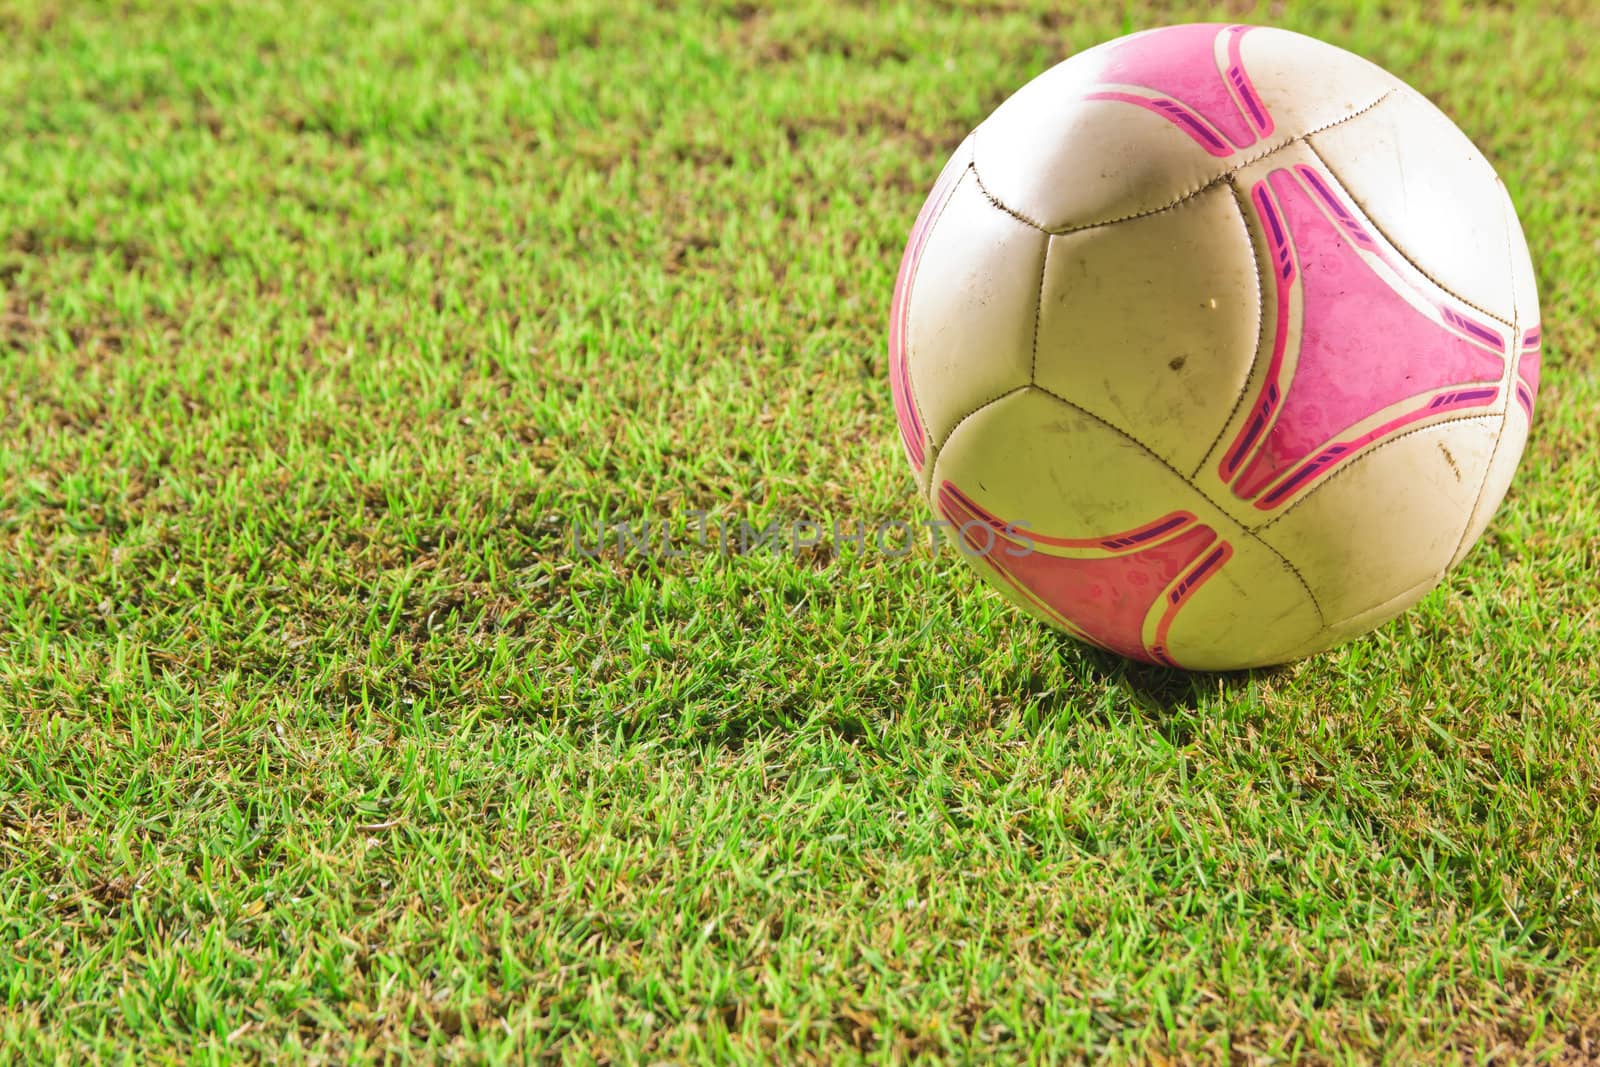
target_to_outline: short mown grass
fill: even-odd
[[[4,0],[0,19],[0,1059],[20,1061],[450,1058],[473,1062],[1058,1060],[1312,1062],[1600,1059],[1600,582],[1599,198],[1600,16],[1588,5],[1233,4],[1008,2],[880,7],[554,3],[84,4]],[[1539,269],[1547,344],[1538,423],[1512,494],[1474,555],[1419,607],[1371,637],[1288,669],[1195,677],[1132,666],[1057,637],[1007,608],[947,549],[892,556],[831,532],[923,517],[896,443],[882,359],[890,286],[906,230],[946,154],[1001,98],[1070,52],[1133,28],[1198,16],[1281,23],[1368,55],[1444,105],[1497,163],[1519,204]],[[794,551],[580,552],[599,524],[653,520],[686,534],[697,510],[730,527],[816,522],[823,544]]]

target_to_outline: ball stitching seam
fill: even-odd
[[[955,432],[969,419],[988,407],[1012,395],[1036,387],[1030,383],[1024,383],[1007,389],[981,402],[957,418],[949,431],[944,436],[943,440],[938,442],[930,454],[928,469],[930,473],[930,486],[932,479],[931,472],[938,454],[948,442]]]
[[[1259,362],[1263,346],[1265,322],[1265,286],[1255,242],[1255,235],[1241,201],[1241,194],[1236,182],[1230,177],[1227,182],[1250,248],[1250,259],[1255,273],[1258,319],[1254,349],[1243,383],[1229,412],[1195,469],[1189,476],[1190,480],[1196,479],[1212,457],[1250,392],[1250,384]]]
[[[1318,616],[1321,625],[1327,626],[1326,617],[1320,603],[1298,568],[1275,548],[1260,538],[1255,531],[1234,517],[1199,485],[1187,478],[1162,456],[1145,443],[1093,412],[1042,386],[1036,384],[1030,387],[1058,402],[1094,420],[1133,444],[1159,463],[1196,493],[1229,522],[1277,558],[1297,578]]]
[[[929,473],[929,480],[931,485],[931,472],[941,444],[936,442],[927,417],[918,400],[914,378],[911,372],[912,359],[910,303],[913,297],[917,277],[921,266],[919,262],[907,282],[906,293],[906,315],[903,359],[906,365],[906,378],[908,399],[924,431],[927,452],[925,468]],[[957,178],[944,202],[928,225],[927,240],[931,241],[939,222],[953,201],[968,170],[976,177],[974,162],[969,158],[961,177]]]
[[[1516,385],[1520,375],[1522,326],[1520,310],[1517,299],[1515,251],[1512,226],[1507,225],[1507,257],[1513,320],[1509,325],[1512,332],[1502,387],[1504,392],[1499,427],[1472,506],[1469,510],[1457,543],[1450,557],[1451,564],[1458,560],[1468,546],[1467,539],[1476,519],[1502,446]],[[1515,212],[1507,191],[1503,215],[1507,208]],[[1504,185],[1497,176],[1497,185],[1504,191]],[[1530,415],[1528,435],[1532,433],[1532,420]]]
[[[978,130],[973,131],[974,145],[971,166],[979,188],[994,206],[1031,227],[1051,235],[1063,235],[1115,224],[1162,213],[1178,206],[1233,178],[1238,172],[1299,142],[1306,142],[1313,135],[1353,120],[1380,104],[1395,93],[1392,88],[1368,104],[1344,116],[1285,139],[1258,153],[1240,161],[1233,166],[1164,205],[1108,219],[1055,229],[1051,228],[1008,205],[993,194],[984,183],[976,161],[976,137]]]
[[[1395,241],[1344,181],[1339,172],[1328,159],[1319,152],[1308,137],[1306,147],[1317,159],[1360,211],[1367,222],[1402,259],[1430,283],[1452,299],[1508,327],[1514,327],[1513,322],[1467,299],[1446,286],[1412,258],[1405,248]]]
[[[1503,412],[1447,418],[1408,430],[1386,439],[1357,454],[1331,471],[1312,489],[1267,521],[1251,529],[1253,533],[1262,533],[1286,517],[1338,478],[1359,466],[1364,461],[1382,449],[1414,435],[1452,424],[1503,419]]]

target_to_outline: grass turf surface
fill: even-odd
[[[1126,1060],[1582,1059],[1600,1042],[1597,677],[1596,281],[1599,18],[1584,11],[1327,3],[1279,8],[1004,3],[866,10],[429,3],[394,8],[0,4],[0,1058],[72,1062],[140,1045],[146,1058],[705,1060],[1111,1056]],[[1086,651],[1017,616],[947,551],[892,558],[844,544],[802,553],[576,556],[569,524],[708,511],[731,523],[921,519],[895,438],[881,355],[892,277],[915,208],[950,148],[1012,89],[1070,52],[1132,28],[1199,16],[1275,22],[1359,51],[1408,79],[1453,114],[1499,166],[1519,205],[1539,269],[1548,351],[1538,422],[1516,486],[1481,546],[1422,606],[1368,639],[1295,667],[1243,676],[1168,675]]]

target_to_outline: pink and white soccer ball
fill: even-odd
[[[1200,669],[1228,669],[1290,661],[1368,631],[1421,599],[1474,545],[1507,491],[1528,435],[1539,374],[1540,320],[1532,266],[1513,205],[1491,166],[1449,119],[1416,91],[1368,61],[1312,38],[1270,28],[1201,24],[1156,29],[1109,42],[1048,69],[1003,104],[955,150],[916,221],[895,286],[889,344],[894,407],[917,485],[979,571],[1025,610],[1080,639],[1136,659]]]

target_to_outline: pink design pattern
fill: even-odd
[[[1142,107],[1172,122],[1213,155],[1224,158],[1272,134],[1275,125],[1265,103],[1248,76],[1241,57],[1241,40],[1252,27],[1241,25],[1189,24],[1156,29],[1111,47],[1099,80],[1104,87],[1085,94],[1085,99],[1115,101]],[[1218,64],[1218,41],[1225,37],[1226,67]]]
[[[1490,407],[1497,401],[1507,342],[1502,334],[1467,310],[1430,299],[1417,287],[1408,301],[1366,258],[1378,258],[1402,281],[1414,272],[1361,222],[1354,207],[1334,192],[1330,179],[1304,164],[1275,170],[1251,189],[1250,202],[1265,233],[1271,256],[1275,311],[1273,345],[1264,380],[1243,426],[1219,463],[1218,473],[1240,499],[1251,499],[1260,510],[1275,508],[1357,453],[1411,423],[1451,410]],[[1286,371],[1291,318],[1298,305],[1301,335],[1292,373]],[[1399,408],[1379,425],[1356,431],[1378,413]],[[1437,319],[1419,310],[1414,301],[1432,305]]]
[[[1028,532],[1025,540],[947,479],[939,486],[937,507],[973,551],[998,577],[1055,624],[1080,639],[1110,651],[1141,661],[1179,666],[1167,647],[1169,630],[1183,605],[1231,558],[1232,547],[1191,513],[1176,511],[1129,531],[1083,539],[1063,538]],[[1147,643],[1143,634],[1156,611],[1153,640]]]
[[[907,333],[911,291],[919,263],[935,221],[967,168],[963,149],[946,165],[924,203],[914,224],[902,257],[893,294],[888,344],[889,370],[893,403],[904,449],[914,470],[920,474],[924,464],[926,434],[913,397],[907,355]]]
[[[1534,326],[1523,334],[1517,369],[1516,396],[1531,422],[1540,379],[1542,334],[1539,326]]]

